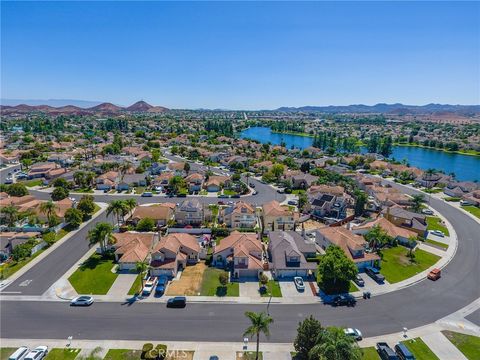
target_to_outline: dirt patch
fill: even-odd
[[[200,293],[202,282],[204,272],[207,267],[204,262],[200,262],[195,265],[191,266],[187,266],[183,272],[179,280],[172,281],[168,287],[165,295],[172,296],[177,296],[181,295],[190,296],[198,295]]]
[[[326,227],[326,225],[325,224],[318,221],[312,220],[308,220],[303,223],[306,231],[313,230],[320,228]]]

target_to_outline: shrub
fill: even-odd
[[[167,345],[163,344],[158,344],[156,347],[157,352],[158,350],[158,358],[162,360],[165,359],[165,358],[167,354]]]
[[[142,348],[142,352],[145,353],[146,353],[153,349],[153,344],[151,343],[145,343]]]
[[[137,225],[136,228],[137,231],[151,231],[154,229],[155,225],[155,223],[153,219],[147,217],[140,220]]]
[[[229,278],[228,274],[229,273],[223,272],[219,274],[219,281],[222,286],[226,286],[228,283]]]
[[[47,246],[49,246],[53,245],[56,241],[56,233],[52,231],[50,231],[43,234],[42,235],[43,240],[49,245]]]

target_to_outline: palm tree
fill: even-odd
[[[130,198],[125,200],[124,199],[124,204],[128,214],[131,215],[132,211],[136,208],[137,204],[137,203],[136,199],[132,198]]]
[[[141,286],[142,290],[144,286],[144,275],[149,268],[148,264],[144,262],[136,262],[135,267],[136,271],[140,274],[141,278],[141,282],[142,288]]]
[[[13,205],[9,205],[1,209],[1,213],[5,215],[7,222],[7,223],[9,227],[13,227],[19,216],[19,212],[17,208]]]
[[[321,332],[317,340],[317,344],[309,351],[309,358],[312,360],[358,360],[362,359],[362,352],[353,338],[344,333],[343,329],[334,327],[329,327]]]
[[[42,214],[46,215],[48,223],[50,224],[53,216],[54,215],[57,208],[56,204],[51,200],[41,203],[39,209]]]
[[[105,253],[106,245],[113,240],[112,231],[113,233],[113,227],[110,223],[101,222],[96,224],[96,226],[88,232],[87,239],[90,245],[99,244],[101,249],[103,255]]]
[[[251,320],[251,325],[245,330],[244,335],[251,337],[256,336],[256,355],[255,360],[258,360],[259,356],[259,352],[260,334],[261,333],[265,334],[268,338],[270,334],[269,329],[269,324],[273,323],[273,319],[269,316],[264,313],[265,312],[257,313],[248,311],[244,314]]]
[[[106,215],[108,216],[112,213],[115,217],[116,215],[117,223],[120,223],[120,218],[123,213],[124,213],[125,209],[125,205],[123,201],[121,200],[115,200],[110,203],[108,207],[107,206]]]
[[[415,212],[419,212],[421,209],[422,205],[425,201],[423,194],[415,194],[413,195],[412,196],[412,202],[411,200],[412,205],[411,206],[413,211]]]

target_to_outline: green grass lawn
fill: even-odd
[[[128,293],[128,295],[134,295],[140,292],[141,291],[142,281],[142,275],[140,274],[138,274]]]
[[[97,213],[101,208],[98,204],[94,203],[94,209],[93,214]]]
[[[113,268],[114,264],[113,260],[107,259],[102,259],[101,255],[94,254],[88,259],[70,276],[69,280],[72,285],[79,294],[88,294],[105,295],[113,284],[118,275],[116,273],[112,273],[111,269]]]
[[[136,187],[135,190],[135,194],[141,194],[145,191],[145,187]]]
[[[142,350],[118,349],[110,349],[107,353],[104,359],[105,360],[134,360],[141,359]]]
[[[0,349],[0,360],[8,360],[9,356],[18,348],[11,348],[3,347],[1,348]]]
[[[359,289],[353,281],[350,281],[349,290],[349,292],[354,292],[359,291]]]
[[[66,229],[64,228],[63,228],[59,230],[57,234],[56,232],[56,240],[54,241],[57,241],[61,239],[71,231],[64,230]]]
[[[227,284],[226,288],[222,287],[219,281],[219,274],[225,271],[219,269],[211,268],[207,268],[203,275],[202,284],[200,294],[202,296],[239,296],[239,284],[235,282]]]
[[[415,262],[411,262],[407,256],[408,254],[408,249],[402,246],[398,246],[382,250],[383,258],[381,261],[381,272],[389,283],[395,283],[411,277],[425,270],[435,264],[440,258],[440,257],[420,249],[418,249],[414,252],[415,256]]]
[[[261,294],[262,297],[270,297],[270,295],[273,297],[282,297],[282,294],[280,286],[278,282],[278,281],[273,280],[269,280],[269,281],[266,286],[267,286],[267,290],[266,292]],[[261,284],[258,285],[261,286]]]
[[[415,356],[416,360],[440,360],[421,339],[422,338],[416,338],[414,339],[401,342],[406,345],[406,346],[412,353]]]
[[[440,188],[426,188],[422,190],[424,191],[424,192],[433,194],[442,192],[444,190]]]
[[[81,193],[88,193],[86,194],[94,193],[94,190],[90,188],[85,188],[81,189],[77,189],[72,192]]]
[[[12,260],[13,261],[7,264],[8,263],[6,263],[0,266],[0,279],[5,279],[12,275],[19,270],[24,266],[37,257],[44,251],[47,249],[45,248],[37,252],[32,256],[23,260],[16,262]]]
[[[41,186],[43,183],[44,182],[40,179],[31,179],[33,180],[19,181],[19,183],[21,183],[27,187]]]
[[[46,360],[72,360],[76,358],[80,351],[80,349],[68,349],[54,348],[49,351],[49,352],[45,359]]]
[[[365,348],[362,348],[363,354],[362,360],[379,360],[380,358],[375,348],[376,347],[369,347]]]
[[[462,199],[458,197],[445,197],[444,200],[448,202],[458,202]]]
[[[235,195],[238,193],[234,191],[229,189],[224,189],[223,192],[224,195],[233,196],[231,195]]]
[[[462,210],[463,209],[467,211],[472,214],[478,218],[480,218],[480,208],[475,206],[470,205],[468,206],[462,206]]]
[[[303,194],[306,192],[305,190],[301,189],[294,189],[293,191],[292,189],[292,194],[298,195]]]
[[[427,229],[430,230],[439,230],[443,232],[446,236],[449,236],[449,232],[447,228],[441,223],[441,219],[437,217],[433,216],[428,216],[426,217],[427,225]]]
[[[424,242],[427,243],[428,243],[439,247],[446,250],[447,248],[448,250],[448,244],[447,244],[440,242],[428,239]]]
[[[475,360],[479,359],[480,349],[480,337],[472,336],[459,333],[451,331],[441,331],[469,360]]]

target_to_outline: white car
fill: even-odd
[[[304,291],[305,289],[305,285],[303,279],[300,277],[294,277],[294,282],[296,287],[298,291]]]
[[[94,303],[94,298],[91,296],[87,296],[83,295],[85,296],[79,296],[71,300],[70,305],[73,306],[89,306]]]
[[[39,346],[34,349],[30,351],[24,359],[25,360],[39,360],[45,358],[48,353],[48,347],[46,346]]]
[[[433,215],[434,213],[432,210],[428,209],[422,209],[422,210],[421,212],[426,215]]]
[[[157,282],[157,278],[155,277],[150,276],[145,283],[145,284],[142,290],[142,295],[146,296],[150,295],[153,290],[155,287]]]
[[[434,235],[439,237],[443,237],[445,236],[443,232],[439,230],[434,230],[429,232]]]
[[[362,334],[360,330],[353,328],[348,328],[344,329],[345,334],[352,337],[357,341],[359,341],[363,339]]]

